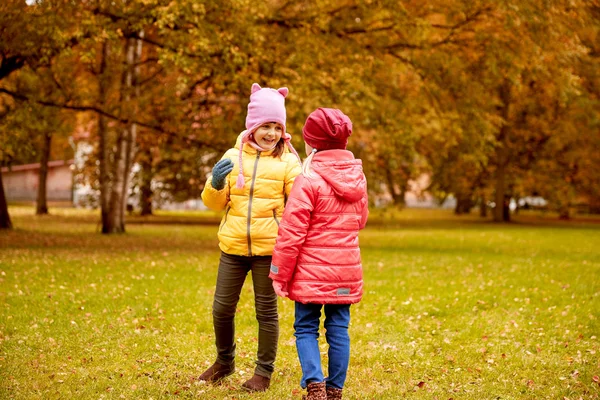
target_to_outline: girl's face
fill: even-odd
[[[270,149],[276,146],[280,139],[283,133],[283,127],[279,124],[274,122],[270,122],[264,124],[257,128],[253,135],[255,142],[261,147],[266,149]]]

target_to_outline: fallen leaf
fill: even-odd
[[[577,378],[579,376],[579,372],[580,371],[576,370],[570,375],[574,378]]]

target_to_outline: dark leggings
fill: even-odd
[[[213,320],[217,351],[217,362],[224,365],[230,365],[234,362],[236,345],[235,340],[235,314],[241,291],[248,272],[252,270],[252,276],[255,299],[256,318],[258,322],[258,348],[255,373],[265,377],[270,378],[274,368],[279,332],[277,305],[277,297],[272,286],[272,280],[268,277],[272,256],[239,256],[227,254],[222,252],[220,260],[213,306]]]

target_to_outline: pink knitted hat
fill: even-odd
[[[239,172],[236,184],[238,188],[244,188],[243,161],[242,157],[244,144],[252,140],[252,134],[257,128],[266,123],[271,122],[275,122],[279,124],[283,127],[282,137],[292,153],[294,153],[300,162],[300,158],[290,142],[291,136],[286,131],[286,118],[285,99],[289,92],[287,87],[283,87],[276,90],[271,88],[261,88],[259,84],[254,83],[251,89],[250,102],[248,105],[248,111],[245,124],[246,130],[241,138],[241,145],[239,151]],[[260,149],[258,146],[253,144],[255,148]]]
[[[275,122],[281,124],[285,134],[286,120],[285,98],[288,96],[288,88],[284,87],[276,90],[271,88],[261,88],[257,83],[253,83],[251,90],[250,101],[248,105],[248,111],[245,124],[247,131],[251,134],[261,125],[268,122]]]

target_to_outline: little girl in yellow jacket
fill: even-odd
[[[248,272],[252,272],[255,298],[256,316],[259,326],[258,351],[254,376],[241,386],[250,391],[264,391],[269,387],[271,375],[273,371],[279,333],[276,295],[269,274],[272,253],[285,203],[295,178],[301,171],[300,159],[290,142],[291,137],[285,130],[286,119],[285,98],[289,92],[287,88],[274,89],[261,87],[255,83],[252,87],[246,122],[246,129],[238,136],[235,147],[227,151],[214,168],[205,185],[202,198],[206,206],[214,210],[226,210],[219,228],[218,236],[221,254],[213,306],[213,319],[217,356],[216,362],[200,376],[200,380],[215,382],[233,373],[235,369],[235,333],[234,317],[241,290]]]

